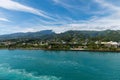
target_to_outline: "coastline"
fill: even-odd
[[[68,49],[64,50],[66,49],[48,49],[36,48],[11,48],[13,49],[5,48],[0,48],[0,50],[38,50],[51,51],[78,51],[91,52],[118,52],[119,54],[120,50],[91,50],[90,49],[88,50],[89,49],[84,50],[86,49],[82,50],[78,50]]]

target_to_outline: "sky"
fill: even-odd
[[[110,29],[111,30],[120,30],[120,0],[0,0],[0,35],[5,34],[15,33],[20,32],[34,32],[44,30],[52,30],[57,33],[66,32],[64,31],[73,30],[96,30],[98,31]]]

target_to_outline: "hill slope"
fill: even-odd
[[[51,30],[42,30],[44,31],[35,32],[21,33],[17,33],[5,35],[1,35],[0,38],[0,40],[15,39],[19,39],[17,38],[21,39],[24,38],[25,40],[25,38],[29,39],[34,38],[41,38],[46,35],[56,34]]]
[[[45,31],[34,32],[22,33],[18,33],[6,35],[2,35],[0,36],[0,40],[16,39],[35,39],[50,40],[57,40],[55,39],[60,40],[68,41],[75,40],[82,40],[89,39],[94,41],[98,40],[109,41],[120,41],[120,30],[115,30],[117,31],[112,30],[98,31],[68,31],[63,33],[57,34],[51,30],[43,30]]]

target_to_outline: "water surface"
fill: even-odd
[[[52,51],[34,50],[0,50],[0,80],[120,80],[120,54],[115,52],[91,52],[73,51]]]

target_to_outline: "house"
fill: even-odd
[[[113,47],[118,48],[119,47],[119,43],[117,42],[109,41],[111,42],[101,42],[101,44],[106,46],[107,47]]]

